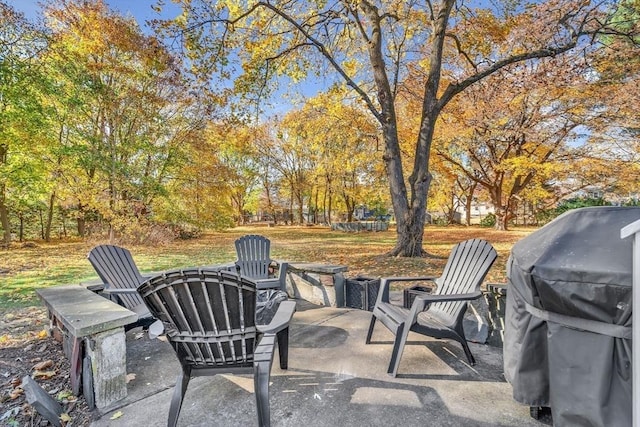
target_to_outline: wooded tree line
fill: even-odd
[[[275,2],[195,1],[181,2],[185,12],[173,21],[155,21],[155,35],[145,34],[134,20],[109,10],[105,3],[68,0],[49,3],[44,26],[32,23],[1,1],[0,116],[0,222],[6,244],[27,226],[46,240],[59,233],[108,233],[146,238],[167,229],[157,224],[189,224],[199,227],[225,227],[244,221],[249,212],[297,222],[350,219],[357,204],[392,207],[398,223],[398,242],[394,255],[421,255],[426,210],[449,214],[460,204],[485,199],[495,206],[498,228],[505,228],[519,206],[547,209],[565,194],[588,185],[600,185],[623,195],[636,192],[640,182],[638,120],[638,0],[593,3],[567,0],[540,3],[496,2],[490,10],[448,0],[435,3],[397,1]],[[290,86],[314,74],[330,82],[330,88],[278,117],[269,113],[269,100],[291,91]]]

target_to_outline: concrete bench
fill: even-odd
[[[344,273],[348,270],[348,266],[338,265],[332,265],[313,263],[297,263],[296,262],[288,264],[288,270],[287,291],[292,297],[304,299],[312,303],[320,305],[336,307],[345,307],[345,282]]]
[[[46,306],[49,314],[51,334],[61,333],[64,351],[71,364],[71,383],[74,394],[79,395],[81,381],[83,393],[90,407],[94,403],[97,408],[102,409],[127,396],[126,379],[126,350],[124,326],[137,321],[137,314],[124,308],[80,285],[65,285],[35,290],[37,294]]]

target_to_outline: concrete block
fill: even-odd
[[[490,330],[489,324],[486,317],[487,309],[486,305],[483,299],[479,299],[473,301],[469,304],[463,320],[463,327],[467,341],[483,344],[485,344],[489,338]]]
[[[85,351],[91,362],[91,373],[93,377],[93,381],[95,404],[98,409],[106,408],[113,403],[126,397],[127,393],[126,380],[126,342],[124,328],[120,327],[115,329],[97,334],[87,338],[86,339]]]
[[[321,275],[317,273],[296,272],[289,275],[290,280],[288,286],[288,293],[297,299],[303,299],[317,305],[321,305],[331,307],[337,307],[336,296],[336,291],[330,276],[325,276],[324,282]],[[332,282],[327,281],[328,278]]]
[[[22,377],[22,387],[25,392],[25,395],[29,404],[34,407],[36,411],[53,425],[57,427],[63,426],[59,417],[63,412],[62,406],[43,389],[29,376]]]

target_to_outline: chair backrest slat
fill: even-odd
[[[472,239],[457,244],[453,249],[440,278],[436,280],[438,286],[434,293],[440,295],[464,294],[473,292],[480,287],[490,268],[497,257],[496,251],[487,241],[479,239]],[[428,311],[435,314],[446,324],[453,325],[462,311],[466,308],[466,302],[443,302],[431,304]]]
[[[192,269],[166,273],[147,280],[138,289],[153,315],[164,323],[168,338],[182,363],[195,367],[248,367],[252,365],[254,348],[256,344],[255,311],[255,284],[247,279],[231,272],[203,269]]]
[[[257,235],[246,235],[239,238],[235,241],[235,245],[237,257],[236,265],[240,268],[242,275],[255,279],[265,279],[269,277],[269,266],[272,261],[270,257],[270,240],[263,236]]]
[[[93,248],[88,255],[88,259],[107,288],[124,289],[136,289],[144,280],[137,267],[131,255],[130,251],[124,248],[113,245],[100,245]],[[118,297],[125,308],[131,309],[143,303],[139,295],[132,293],[130,294],[119,294]]]

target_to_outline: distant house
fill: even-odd
[[[640,192],[630,192],[625,194],[617,193],[614,189],[596,185],[591,185],[570,193],[560,199],[563,200],[568,200],[576,198],[602,199],[614,205],[621,205],[632,201],[636,201],[640,200]]]

